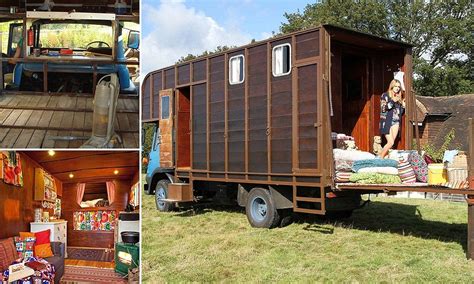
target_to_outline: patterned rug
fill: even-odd
[[[89,283],[128,283],[127,279],[123,277],[112,269],[101,268],[87,267],[75,266],[71,266],[65,265],[65,273],[61,279],[60,283],[64,284]]]
[[[93,261],[112,262],[114,259],[114,251],[109,249],[108,250],[104,249],[96,249],[67,247],[68,257],[68,259],[73,259]]]

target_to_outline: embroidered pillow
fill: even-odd
[[[398,170],[399,176],[403,184],[404,183],[415,183],[416,181],[416,176],[414,171],[409,162],[405,160],[401,160],[398,165]]]
[[[26,258],[33,257],[34,253],[34,247],[36,239],[35,237],[29,237],[23,238],[25,237],[16,237],[14,238],[16,250],[19,258]]]
[[[414,171],[416,176],[416,179],[421,182],[425,183],[427,182],[428,170],[427,164],[425,160],[416,152],[409,153],[408,160]]]

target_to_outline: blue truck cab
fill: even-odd
[[[21,48],[21,57],[29,60],[16,62],[13,74],[13,88],[26,91],[43,91],[43,79],[47,78],[48,92],[90,92],[93,88],[93,73],[97,74],[96,81],[106,74],[117,73],[120,83],[120,93],[138,94],[138,89],[130,78],[130,74],[126,64],[123,63],[127,60],[123,34],[124,30],[123,22],[119,21],[115,14],[51,12],[27,12],[25,25],[18,23],[11,24],[9,42],[9,55],[12,56],[14,43]],[[138,49],[139,43],[139,37],[138,32],[128,30],[128,38],[126,48],[131,49]],[[45,69],[47,69],[48,76],[44,76]]]

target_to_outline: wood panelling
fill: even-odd
[[[114,242],[114,232],[98,232],[76,231],[73,230],[73,212],[81,208],[76,201],[77,184],[69,183],[64,185],[64,191],[65,193],[62,200],[63,218],[68,221],[68,246],[87,247],[92,247],[113,248]],[[113,204],[105,208],[109,210],[123,211],[128,202],[128,198],[132,179],[127,180],[107,179],[103,178],[102,182],[111,181],[115,182],[116,189],[115,200]]]
[[[225,94],[224,87],[226,83],[225,80],[225,56],[220,56],[210,59],[210,71],[209,75],[210,91],[209,97],[210,103],[210,109],[208,110],[210,113],[210,135],[209,139],[210,147],[209,151],[210,161],[210,170],[217,171],[225,171],[225,163],[224,161],[225,151]]]
[[[147,119],[151,117],[152,117],[150,109],[150,102],[151,104],[150,98],[152,90],[153,76],[151,75],[146,77],[142,83],[141,101],[142,103],[142,119]],[[157,117],[157,115],[153,115],[153,117]]]
[[[41,201],[34,201],[34,168],[41,166],[23,153],[20,153],[23,175],[23,187],[13,186],[0,181],[0,239],[8,237],[17,236],[20,231],[30,231],[29,223],[34,221],[34,209],[41,207]],[[62,187],[62,183],[58,180],[55,180],[57,185]],[[52,216],[53,211],[48,209],[48,210]]]
[[[189,64],[185,64],[185,65],[178,66],[178,80],[177,85],[189,84],[190,82],[190,66]]]
[[[206,91],[206,84],[200,84],[192,87],[193,88],[192,113],[192,124],[193,158],[192,157],[193,164],[193,168],[198,169],[207,169],[207,135],[206,118],[207,114]]]
[[[154,117],[158,117],[159,115],[159,107],[160,103],[159,96],[159,91],[163,89],[163,85],[162,74],[161,72],[154,74],[150,77],[152,77],[152,84],[151,97],[152,95],[151,102],[151,108],[152,116]]]
[[[176,90],[177,98],[176,97],[177,105],[177,121],[176,132],[177,136],[176,139],[177,155],[176,160],[177,167],[190,167],[190,121],[190,87],[184,87]]]
[[[160,142],[160,167],[168,168],[174,166],[173,138],[174,124],[174,108],[173,91],[174,90],[170,89],[160,91],[160,101],[167,99],[169,103],[168,114],[162,114],[162,110],[163,112],[165,108],[163,105],[160,111],[159,117],[164,119],[161,119],[159,128]]]

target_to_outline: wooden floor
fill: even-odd
[[[114,262],[109,262],[89,261],[85,260],[67,259],[66,257],[65,261],[65,265],[78,266],[92,267],[101,268],[112,268],[112,270],[115,266]]]
[[[61,139],[69,136],[80,137],[90,137],[92,129],[93,112],[92,97],[67,95],[7,94],[0,94],[0,148],[78,148],[87,140],[69,140]],[[115,130],[123,140],[122,145],[117,145],[118,148],[139,148],[139,97],[123,97],[118,100]]]

